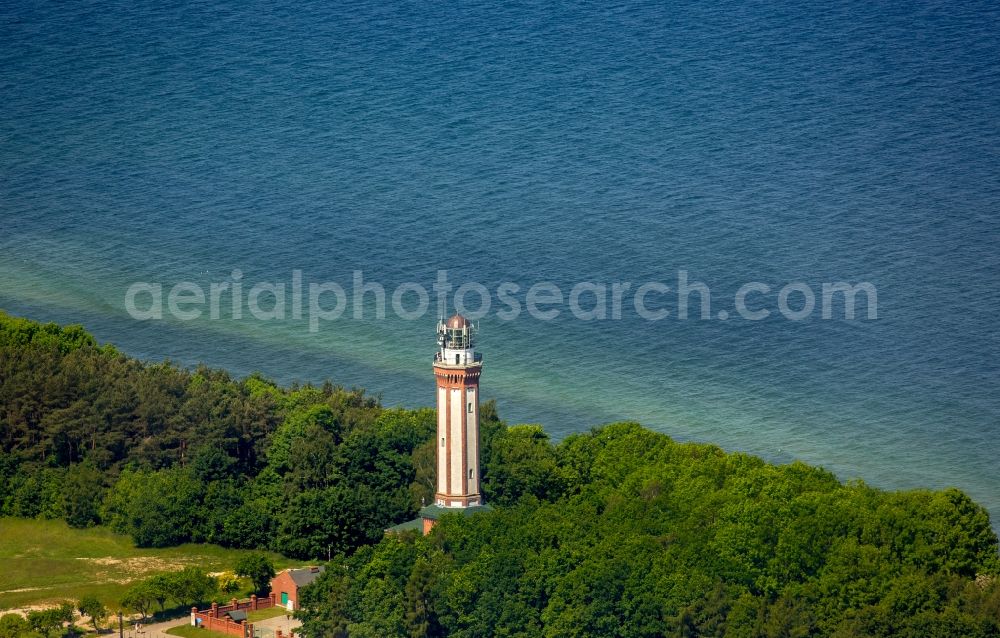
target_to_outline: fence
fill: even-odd
[[[240,638],[252,638],[255,634],[253,624],[243,620],[237,623],[225,615],[234,611],[251,611],[270,608],[276,605],[274,592],[266,598],[259,598],[255,595],[243,600],[231,599],[229,604],[223,605],[213,602],[210,609],[202,610],[192,607],[191,612],[191,625],[223,633]]]

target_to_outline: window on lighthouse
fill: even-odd
[[[472,413],[473,411],[473,404],[474,403],[470,402],[468,404],[468,413]]]

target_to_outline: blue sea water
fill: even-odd
[[[0,308],[42,320],[77,322],[134,356],[225,367],[240,375],[256,370],[284,382],[332,380],[381,392],[386,404],[431,405],[434,305],[421,321],[346,315],[310,334],[306,320],[135,320],[124,310],[125,291],[133,282],[224,282],[239,268],[246,287],[260,281],[338,282],[350,291],[354,270],[392,291],[404,281],[430,286],[443,268],[453,283],[519,284],[554,281],[566,294],[576,282],[662,282],[676,289],[679,270],[712,288],[711,318],[680,320],[672,296],[650,296],[673,313],[661,322],[641,319],[626,298],[621,319],[579,321],[566,308],[552,321],[498,318],[499,301],[479,323],[485,390],[510,422],[540,422],[555,439],[612,420],[633,419],[683,440],[709,441],[781,462],[800,459],[884,488],[960,486],[1000,517],[1000,335],[1000,6],[995,3],[849,2],[809,3],[336,3],[0,2]],[[820,318],[822,282],[874,283],[879,317]],[[817,308],[806,320],[790,321],[777,312],[777,290],[794,281],[816,290]],[[736,289],[753,280],[773,287],[752,303],[773,313],[761,322],[742,319],[732,305]]]

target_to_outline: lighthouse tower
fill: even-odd
[[[436,380],[437,402],[437,427],[435,444],[437,467],[437,478],[434,503],[426,505],[419,510],[418,518],[386,528],[386,533],[394,534],[416,529],[427,535],[442,516],[448,514],[469,516],[492,509],[483,501],[480,491],[479,436],[479,379],[482,367],[481,358],[474,350],[474,326],[466,318],[456,314],[446,321],[437,323],[438,350],[434,358],[433,368]]]
[[[474,326],[464,317],[457,314],[437,325],[438,351],[435,356],[433,368],[437,384],[437,478],[435,505],[441,508],[469,508],[483,505],[480,489],[479,442],[479,379],[482,367],[481,358],[474,350]]]

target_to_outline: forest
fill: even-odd
[[[188,542],[209,542],[231,547],[267,548],[302,560],[324,558],[379,539],[387,526],[414,513],[433,486],[433,410],[381,409],[378,400],[359,389],[345,389],[328,384],[283,389],[257,375],[236,381],[224,372],[200,367],[190,371],[169,363],[142,363],[96,341],[79,326],[45,325],[0,313],[0,516],[63,518],[72,526],[106,525],[131,537],[139,547],[163,547]]]
[[[483,492],[493,511],[468,517],[446,514],[429,535],[384,535],[384,528],[411,517],[434,488],[433,410],[386,409],[366,391],[331,385],[280,387],[259,375],[237,380],[222,371],[133,360],[74,326],[44,324],[0,314],[0,515],[63,518],[73,526],[108,525],[143,546],[166,546],[188,541],[275,550],[290,556],[327,561],[327,572],[303,593],[302,627],[310,636],[1000,636],[1000,560],[988,513],[959,490],[886,492],[798,462],[779,466],[708,444],[679,442],[630,422],[607,424],[553,443],[540,425],[505,425],[491,402],[482,406]]]

